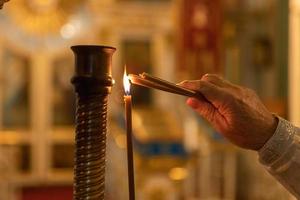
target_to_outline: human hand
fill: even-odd
[[[218,76],[213,74],[206,74],[199,80],[186,80],[178,84],[186,88],[198,91],[205,96],[206,99],[187,98],[187,104],[194,109],[199,114],[211,123],[213,127],[225,137],[233,143],[243,148],[255,150],[259,150],[267,141],[272,136],[276,129],[278,121],[278,119],[268,111],[254,91],[248,88],[232,84]]]

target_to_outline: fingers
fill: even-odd
[[[227,82],[219,76],[215,74],[205,74],[201,79],[202,81],[206,81],[211,83],[217,86],[222,87],[226,86],[227,84]]]
[[[204,115],[204,116],[209,115],[210,112],[214,112],[215,109],[213,105],[206,101],[202,101],[198,99],[194,98],[188,98],[186,102],[189,106],[198,112],[199,114]]]
[[[223,88],[227,88],[231,89],[238,88],[238,86],[232,83],[227,80],[222,78],[222,77],[216,74],[205,74],[201,79],[201,80],[209,82],[215,85]]]
[[[202,104],[198,99],[192,98],[188,98],[186,102],[191,108],[196,109],[197,109],[203,105],[200,104]]]
[[[229,82],[225,80],[221,77],[215,74],[205,74],[200,80],[203,81],[209,82],[215,85],[220,87],[229,86],[230,84]],[[197,90],[195,89],[199,88],[199,80],[195,80],[191,80],[189,81],[184,81],[180,83],[179,84],[189,88],[190,89]]]
[[[191,81],[185,81],[180,83],[181,86],[189,89],[198,91],[205,96],[206,99],[213,105],[217,108],[219,107],[222,102],[222,101],[224,98],[224,90],[223,90],[219,87],[209,82],[200,80],[193,80]],[[198,100],[200,101],[199,98]],[[202,99],[201,101],[203,101]]]
[[[208,117],[206,116],[211,116],[210,112],[214,112],[215,108],[208,102],[202,101],[195,98],[188,98],[186,102],[189,106],[198,112],[198,113],[206,118]]]
[[[202,101],[198,99],[194,98],[188,98],[186,102],[189,106],[193,108],[198,114],[202,116],[212,124],[217,121],[221,118],[221,115],[217,109],[210,103],[206,101]]]
[[[205,98],[189,98],[186,103],[191,107],[199,114],[205,118],[213,124],[219,124],[223,120],[222,109],[224,102],[228,101],[229,96],[228,95],[228,87],[230,83],[225,81],[221,78],[216,75],[204,75],[201,80],[196,80],[184,81],[179,84],[183,87],[200,92]]]
[[[197,90],[197,91],[199,90],[201,86],[200,85],[200,80],[186,80],[181,82],[178,84],[178,85],[186,88],[192,90]]]

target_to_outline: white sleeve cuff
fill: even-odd
[[[296,129],[291,123],[277,116],[278,120],[278,125],[274,134],[258,152],[260,161],[263,165],[271,167],[271,166],[279,160],[282,156],[286,154],[291,146],[292,146],[293,140],[294,134],[295,136]]]

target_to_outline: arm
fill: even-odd
[[[253,90],[233,84],[223,79],[216,75],[209,74],[202,77],[201,80],[187,81],[180,83],[181,86],[201,92],[207,99],[201,99],[189,98],[186,103],[194,109],[197,113],[205,118],[221,134],[234,144],[241,147],[259,152],[260,162],[265,165],[268,171],[278,180],[292,193],[299,198],[300,196],[300,146],[300,130],[285,120],[278,117],[269,112]]]
[[[294,126],[286,120],[279,118],[279,122],[276,130],[274,134],[267,142],[259,151],[259,155],[260,161],[273,176],[280,182],[293,194],[300,200],[300,129]]]

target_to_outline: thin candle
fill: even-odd
[[[130,74],[129,73],[129,78],[130,80],[133,84],[145,87],[152,88],[160,90],[167,92],[185,96],[192,97],[207,101],[205,97],[199,92],[192,90],[187,89],[182,87],[178,85],[162,79],[151,75],[144,72],[144,73],[138,75]]]
[[[170,82],[157,77],[155,77],[147,73],[144,72],[138,76],[142,77],[146,80],[158,83],[162,86],[167,87],[174,90],[184,94],[188,94],[190,96],[194,96],[198,93],[196,91],[190,90],[179,86],[175,84]]]
[[[132,134],[132,102],[130,92],[130,82],[125,70],[124,74],[123,81],[125,92],[124,98],[125,106],[125,117],[126,123],[127,143],[127,155],[128,173],[128,177],[129,195],[129,200],[135,200],[135,193],[134,174],[134,168],[133,153]]]
[[[140,76],[138,76],[133,74],[129,74],[128,76],[130,80],[133,84],[149,88],[153,88],[167,92],[186,96],[186,94],[180,91],[169,88],[155,82],[151,81],[145,79]]]

